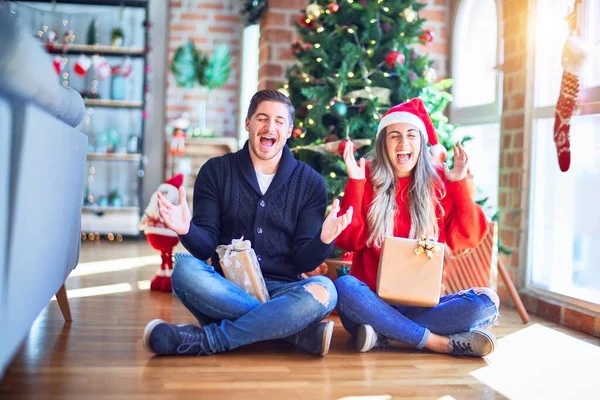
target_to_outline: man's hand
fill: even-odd
[[[191,212],[187,202],[185,190],[183,186],[179,186],[179,205],[174,205],[167,200],[160,192],[157,193],[158,197],[158,207],[160,216],[167,227],[180,235],[188,234],[191,220]]]
[[[346,212],[346,213],[338,217],[338,213],[340,209],[340,203],[338,199],[335,199],[330,212],[323,224],[321,234],[321,241],[326,244],[331,243],[351,222],[353,213],[353,209],[351,206]]]
[[[456,146],[453,145],[454,161],[454,166],[452,170],[449,170],[447,166],[445,166],[445,171],[446,179],[451,182],[455,181],[459,181],[465,178],[467,174],[468,168],[468,157],[464,149],[460,143]]]

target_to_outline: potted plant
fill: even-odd
[[[122,29],[120,27],[116,27],[111,30],[111,46],[114,47],[121,47],[123,44],[124,37],[124,33]]]
[[[210,57],[196,48],[190,39],[187,43],[181,46],[176,50],[171,67],[176,83],[179,87],[188,88],[200,87],[204,88],[207,92],[205,99],[200,101],[199,106],[199,116],[198,114],[199,129],[194,129],[194,136],[212,136],[212,132],[206,129],[206,122],[207,116],[206,107],[211,91],[216,88],[223,86],[227,82],[231,69],[231,53],[228,46],[224,44],[220,44],[215,47]]]

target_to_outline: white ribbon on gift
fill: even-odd
[[[239,239],[233,239],[231,244],[227,245],[219,245],[216,250],[218,254],[220,259],[225,259],[229,257],[232,251],[240,252],[251,249],[251,242],[248,240],[243,240],[243,236]]]

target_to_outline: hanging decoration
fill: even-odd
[[[554,127],[554,141],[556,149],[559,167],[563,173],[569,170],[571,161],[570,138],[570,120],[576,106],[580,85],[580,76],[584,66],[590,57],[591,50],[591,46],[577,35],[577,17],[578,5],[576,1],[574,9],[566,18],[569,23],[569,29],[570,33],[563,47],[561,63],[563,68],[559,98],[556,105]]]

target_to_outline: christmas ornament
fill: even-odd
[[[431,43],[433,41],[434,37],[434,32],[426,29],[426,30],[422,31],[424,32],[417,38],[421,41],[426,43],[425,44]]]
[[[335,141],[339,141],[339,137],[335,134],[328,134],[324,139],[324,143],[332,142]]]
[[[298,22],[299,22],[300,25],[307,28],[312,28],[314,25],[314,23],[312,19],[308,18],[304,15],[301,15]]]
[[[94,55],[92,57],[92,61],[98,79],[104,79],[110,76],[111,72],[111,68],[106,58],[102,56]]]
[[[58,56],[55,56],[53,59],[53,66],[56,73],[59,77],[62,70],[64,65],[62,57]]]
[[[321,6],[315,3],[312,3],[307,6],[305,10],[307,18],[311,19],[312,20],[317,20],[320,16],[322,12],[323,11]]]
[[[298,117],[302,118],[306,118],[306,117],[308,114],[308,109],[306,105],[307,104],[303,104],[297,111],[296,113]]]
[[[291,45],[291,49],[294,55],[296,55],[301,51],[304,49],[302,41],[298,39]]]
[[[288,90],[287,89],[282,87],[283,88],[279,88],[278,91],[283,94],[287,97],[289,97],[289,95],[290,95]]]
[[[391,90],[387,88],[379,87],[372,87],[353,91],[347,93],[345,97],[351,99],[351,98],[358,99],[358,98],[369,99],[377,98],[379,104],[384,105],[390,105],[390,98]]]
[[[392,27],[392,26],[389,22],[385,22],[381,24],[381,29],[382,27],[383,32],[388,33],[391,31]]]
[[[53,30],[49,32],[47,36],[48,40],[46,44],[46,47],[48,51],[50,51],[54,50],[55,46],[56,38],[57,40],[58,35],[56,31]]]
[[[317,145],[297,146],[291,149],[291,151],[307,150],[316,152],[322,154],[328,154],[339,155],[339,148],[341,140],[334,141]],[[355,139],[351,142],[354,144],[356,150],[362,147],[371,145],[371,139]]]
[[[353,142],[349,139],[345,139],[341,141],[340,140],[338,147],[338,155],[343,156],[344,154],[344,152],[347,146],[352,146],[352,152],[353,154],[356,150]]]
[[[149,244],[156,250],[160,252],[162,261],[160,266],[151,282],[150,289],[166,292],[172,292],[171,281],[171,277],[173,270],[173,266],[172,251],[179,241],[177,233],[166,227],[161,220],[158,208],[158,197],[157,192],[160,192],[166,200],[175,205],[178,205],[180,201],[186,201],[179,198],[179,188],[183,183],[183,174],[178,174],[159,186],[156,192],[152,195],[149,203],[145,210],[139,225],[139,229],[143,231]]]
[[[569,168],[571,159],[570,146],[570,119],[576,105],[580,85],[579,78],[582,70],[587,60],[589,59],[590,49],[581,38],[574,36],[569,36],[564,44],[561,61],[563,70],[560,92],[555,111],[554,134],[554,139],[560,170],[565,173]]]
[[[300,138],[303,132],[302,129],[297,127],[297,128],[294,129],[292,135],[294,139],[296,139]]]
[[[82,54],[78,57],[73,66],[73,70],[75,74],[81,77],[84,77],[92,64],[92,60],[88,57]]]
[[[190,125],[190,121],[187,113],[183,113],[181,116],[173,121],[173,128],[172,137],[170,145],[170,155],[181,156],[185,155],[185,138],[186,138],[188,129]]]
[[[417,17],[418,16],[416,11],[413,10],[412,7],[407,7],[403,12],[404,19],[409,23],[414,21]]]
[[[405,57],[403,53],[399,51],[393,50],[395,51],[390,51],[386,56],[385,63],[391,68],[395,68],[397,63],[401,65],[405,63]]]
[[[328,5],[328,10],[332,13],[336,13],[339,9],[339,5],[337,3],[333,2]]]
[[[347,107],[345,103],[340,101],[337,101],[331,108],[331,113],[337,118],[342,118],[346,115],[347,111]]]
[[[431,67],[425,67],[423,71],[423,78],[425,78],[428,83],[432,83],[436,80],[437,76],[436,71]]]

